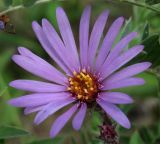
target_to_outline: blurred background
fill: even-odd
[[[128,49],[134,44],[138,44],[140,43],[145,45],[145,51],[130,63],[134,63],[138,61],[151,61],[153,64],[151,69],[139,75],[139,77],[143,77],[146,81],[145,86],[132,87],[119,90],[129,94],[134,98],[135,102],[134,104],[124,106],[120,106],[130,119],[132,124],[132,129],[128,130],[118,126],[117,131],[119,132],[121,144],[160,144],[160,84],[160,40],[159,36],[160,32],[160,12],[155,12],[146,8],[139,7],[128,3],[119,2],[119,0],[68,0],[58,1],[54,0],[52,1],[34,5],[34,2],[29,0],[0,0],[0,12],[12,8],[9,6],[15,7],[23,4],[25,7],[14,10],[6,13],[10,20],[6,31],[0,29],[0,144],[77,144],[103,144],[98,138],[99,134],[99,129],[98,127],[102,122],[101,116],[97,113],[93,112],[88,112],[88,116],[86,118],[82,129],[78,132],[72,129],[71,123],[68,123],[59,135],[54,140],[49,138],[49,133],[50,127],[56,116],[60,114],[62,111],[59,112],[47,119],[44,123],[39,126],[34,125],[33,122],[35,114],[25,116],[22,109],[12,107],[7,104],[7,100],[26,94],[25,92],[14,89],[8,86],[9,82],[16,79],[39,79],[31,74],[25,71],[12,62],[11,58],[13,54],[17,53],[17,47],[22,46],[26,47],[38,55],[54,65],[55,65],[54,61],[46,54],[36,38],[31,26],[32,21],[37,20],[40,24],[42,18],[48,18],[58,31],[58,29],[55,14],[56,7],[60,6],[64,8],[70,20],[75,38],[78,46],[78,35],[80,16],[85,6],[89,4],[92,6],[92,15],[90,29],[92,27],[97,16],[105,9],[109,9],[110,15],[104,33],[105,34],[111,23],[119,16],[124,16],[126,19],[125,23],[116,41],[131,31],[135,31],[139,32],[139,37],[130,44],[127,48]],[[149,1],[148,5],[160,8],[160,4],[154,0]],[[136,0],[139,2],[145,2],[142,0]],[[154,1],[156,3],[150,3]]]

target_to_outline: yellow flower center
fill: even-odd
[[[85,101],[88,102],[94,100],[96,98],[98,91],[98,86],[97,79],[89,73],[88,74],[84,68],[80,73],[78,73],[75,71],[73,72],[74,76],[69,78],[69,84],[68,91],[70,91],[73,95],[74,96],[79,100],[81,101]]]

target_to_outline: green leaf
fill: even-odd
[[[76,142],[75,138],[71,137],[73,138],[71,138],[72,144],[76,144]]]
[[[5,144],[5,140],[1,139],[0,142],[0,144]]]
[[[33,5],[37,0],[23,0],[23,4],[25,7],[29,7]]]
[[[160,50],[159,36],[160,35],[157,34],[153,35],[145,39],[142,43],[145,47],[144,50],[147,54],[148,55],[144,56],[144,60],[147,61],[153,62],[152,63],[152,67],[156,67],[156,66],[160,65],[160,56],[159,58]]]
[[[144,45],[144,52],[140,54],[129,63],[135,63],[139,62],[148,61],[152,63],[152,68],[154,68],[160,65],[160,56],[159,58],[160,50],[160,45],[159,38],[160,38],[159,34],[156,34],[152,35],[148,37],[141,42],[142,45]]]
[[[152,5],[160,3],[160,0],[145,0],[146,3]]]
[[[103,144],[103,142],[99,139],[95,139],[93,140],[88,144]]]
[[[135,131],[131,137],[129,144],[144,144],[144,143],[138,132],[139,131]]]
[[[24,136],[29,135],[29,132],[15,127],[9,126],[0,126],[0,139],[7,139],[11,138],[20,137]]]
[[[63,139],[64,138],[58,137],[57,137],[53,139],[46,139],[42,140],[34,141],[30,143],[26,143],[29,144],[54,144],[52,143],[57,144],[58,144],[62,143]]]
[[[148,128],[144,127],[142,127],[139,131],[140,135],[142,136],[145,143],[146,144],[151,144],[152,142],[152,137],[151,132]]]
[[[10,0],[4,0],[4,3],[7,7],[13,4],[11,3],[14,1]]]
[[[0,71],[1,73],[10,61],[11,59],[12,54],[13,55],[14,50],[8,50],[4,51],[4,52],[0,54],[0,62],[1,62],[0,67]]]
[[[132,24],[132,18],[130,17],[129,19],[125,21],[125,24],[122,30],[122,37],[123,37],[129,33],[131,32]]]
[[[1,91],[0,92],[0,96],[2,96],[8,88],[7,86]]]
[[[144,30],[142,36],[142,40],[146,39],[149,35],[149,26],[148,22],[147,22],[144,27]]]

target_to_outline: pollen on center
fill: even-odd
[[[98,92],[98,83],[96,78],[85,70],[86,69],[82,69],[82,71],[78,73],[75,70],[73,73],[73,77],[69,77],[69,84],[68,91],[70,91],[73,95],[74,96],[79,100],[81,101],[85,101],[87,102],[91,101],[96,98],[96,96]]]

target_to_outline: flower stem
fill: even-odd
[[[24,8],[25,8],[24,5],[18,5],[16,6],[11,6],[7,9],[1,12],[0,11],[0,15],[2,15],[10,12]],[[34,5],[42,4],[43,3],[49,2],[52,0],[39,0],[35,2]]]
[[[137,2],[130,0],[112,0],[116,2],[118,1],[119,2],[131,4],[137,6],[141,7],[146,8],[153,11],[158,13],[159,15],[160,13],[160,9],[150,5],[140,2],[136,1]]]
[[[119,137],[116,131],[116,127],[114,123],[113,125],[113,123],[109,116],[104,112],[102,112],[103,120],[103,121],[102,125],[99,126],[100,130],[100,134],[99,138],[105,143],[103,144],[120,144],[119,141]]]

